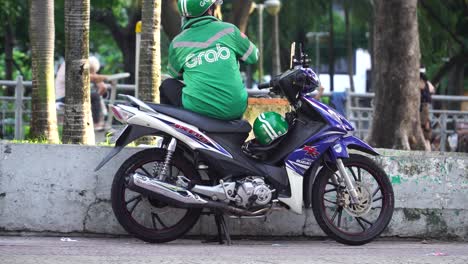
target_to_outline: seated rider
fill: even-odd
[[[182,32],[170,43],[168,71],[174,79],[167,79],[160,86],[160,100],[162,104],[169,104],[181,107],[194,112],[214,118],[225,120],[233,120],[242,118],[247,106],[248,94],[243,84],[239,68],[239,60],[249,64],[256,63],[258,58],[258,49],[236,26],[221,21],[214,17],[215,4],[222,4],[220,0],[178,0],[179,11],[184,18]]]

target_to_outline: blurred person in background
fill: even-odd
[[[108,78],[104,75],[97,74],[100,68],[100,63],[98,59],[94,56],[90,56],[89,61],[91,88],[91,107],[94,126],[94,130],[100,131],[104,129],[104,119],[103,104],[102,97],[107,95],[107,86],[104,82]],[[59,105],[63,105],[65,97],[65,62],[62,62],[57,72],[55,81],[56,101]]]
[[[421,125],[423,132],[425,140],[426,150],[431,150],[431,142],[432,132],[430,116],[429,110],[430,110],[432,102],[432,96],[435,92],[435,88],[428,79],[425,73],[425,68],[421,68],[420,72],[420,76],[419,87],[421,93],[420,102],[420,117]]]

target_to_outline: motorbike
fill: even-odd
[[[288,132],[268,145],[259,145],[254,139],[246,142],[252,127],[246,120],[225,121],[211,118],[186,110],[167,105],[148,103],[125,94],[128,103],[112,105],[111,109],[115,118],[125,126],[118,136],[114,148],[97,167],[96,171],[101,168],[127,145],[143,136],[157,136],[159,143],[134,154],[121,165],[114,177],[111,190],[112,207],[118,221],[127,232],[142,240],[153,243],[161,243],[174,240],[185,234],[195,225],[202,214],[214,215],[221,243],[223,233],[228,243],[232,242],[223,216],[242,218],[263,218],[278,210],[288,210],[301,215],[307,208],[311,208],[319,226],[328,236],[338,242],[350,245],[360,245],[370,242],[382,233],[391,219],[394,207],[394,196],[392,186],[384,170],[368,156],[380,155],[377,151],[360,139],[352,135],[353,127],[344,117],[331,108],[307,95],[319,85],[317,76],[309,66],[307,56],[302,51],[292,55],[291,68],[268,82],[259,85],[259,89],[270,89],[270,92],[284,96],[290,103],[292,110],[285,115],[289,126]]]

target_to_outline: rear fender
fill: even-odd
[[[100,169],[109,161],[115,156],[127,145],[140,137],[150,135],[154,135],[160,131],[151,128],[135,125],[127,125],[121,133],[116,142],[114,147],[108,154],[99,164],[95,169],[96,172]]]

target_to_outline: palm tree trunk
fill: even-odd
[[[91,113],[90,94],[90,88],[89,65],[88,59],[89,55],[89,29],[90,7],[90,0],[65,0],[65,46],[66,80],[65,110],[63,134],[62,139],[64,143],[79,144],[94,144],[95,142],[93,127],[93,122]]]
[[[369,140],[370,144],[377,147],[401,149],[425,149],[424,138],[419,118],[420,92],[418,85],[419,79],[419,62],[420,56],[417,11],[417,0],[374,0],[374,39],[373,43],[374,53],[373,86],[375,91],[374,110],[374,115]]]
[[[139,87],[139,98],[144,101],[159,102],[159,87],[161,79],[161,69],[160,44],[161,0],[144,0],[142,8],[142,22],[141,45],[138,87]]]
[[[55,36],[54,32],[55,28],[54,19],[54,0],[37,0],[30,3],[30,35],[32,55],[32,110],[31,133],[32,138],[36,139],[45,140],[50,143],[59,143],[56,118],[54,78],[54,42]]]

